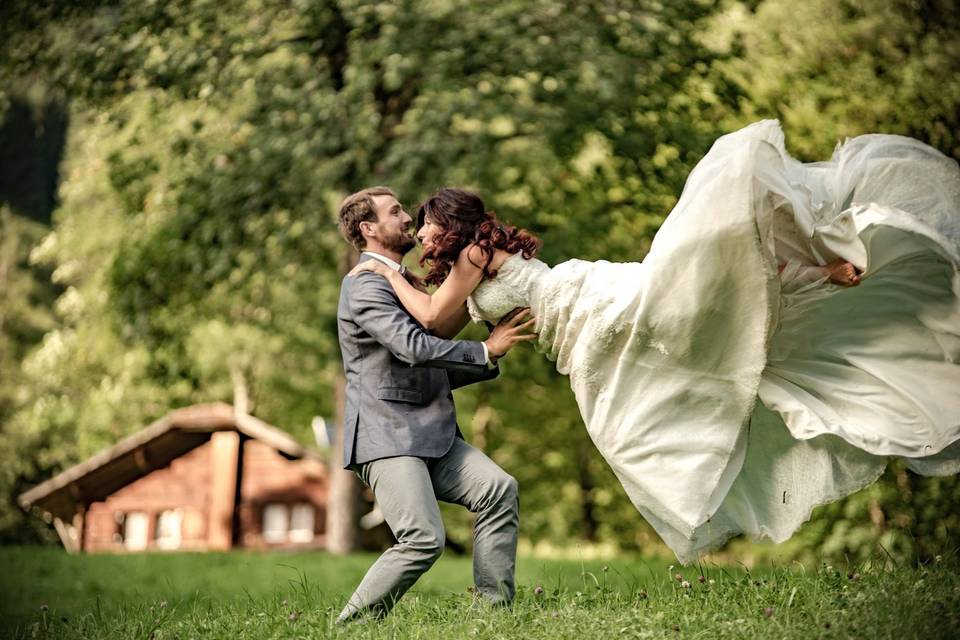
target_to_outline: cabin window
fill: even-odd
[[[125,513],[121,511],[114,511],[114,519],[115,527],[112,536],[112,540],[114,543],[122,545],[124,543],[125,521]]]
[[[181,509],[164,510],[157,518],[156,535],[156,543],[158,548],[165,549],[175,549],[181,546],[183,513]]]
[[[147,514],[143,512],[131,512],[126,514],[124,521],[124,530],[123,541],[126,549],[132,551],[138,551],[147,549],[149,530],[149,519]]]
[[[308,503],[300,503],[294,505],[291,510],[289,541],[300,543],[312,542],[314,537],[314,508],[312,504]]]
[[[288,510],[286,505],[282,504],[269,504],[264,507],[263,513],[262,536],[264,541],[270,543],[278,543],[286,541],[289,527]]]

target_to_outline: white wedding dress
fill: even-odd
[[[778,122],[762,121],[718,139],[689,177],[679,202],[661,227],[643,263],[570,260],[554,267],[515,254],[474,291],[467,303],[473,320],[495,322],[516,307],[530,306],[537,318],[540,348],[569,379],[590,436],[623,485],[632,502],[684,564],[741,532],[782,542],[807,520],[815,507],[847,495],[877,480],[891,455],[902,458],[910,469],[929,476],[960,473],[960,172],[956,162],[914,139],[888,135],[863,135],[840,145],[829,162],[804,164],[788,156]],[[815,267],[841,256],[863,270],[861,285],[848,288],[829,283]]]

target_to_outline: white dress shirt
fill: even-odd
[[[405,274],[406,268],[401,264],[383,255],[370,251],[364,251],[362,255],[367,255],[376,259],[385,264],[392,269],[401,273],[401,275]]]

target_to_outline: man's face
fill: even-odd
[[[377,212],[378,220],[371,227],[374,233],[374,237],[384,248],[404,255],[416,245],[416,240],[410,232],[413,221],[411,217],[394,197],[390,195],[371,196]]]

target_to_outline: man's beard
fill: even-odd
[[[404,232],[400,232],[395,235],[384,238],[381,242],[386,249],[397,252],[401,255],[404,255],[416,246],[416,239]]]

